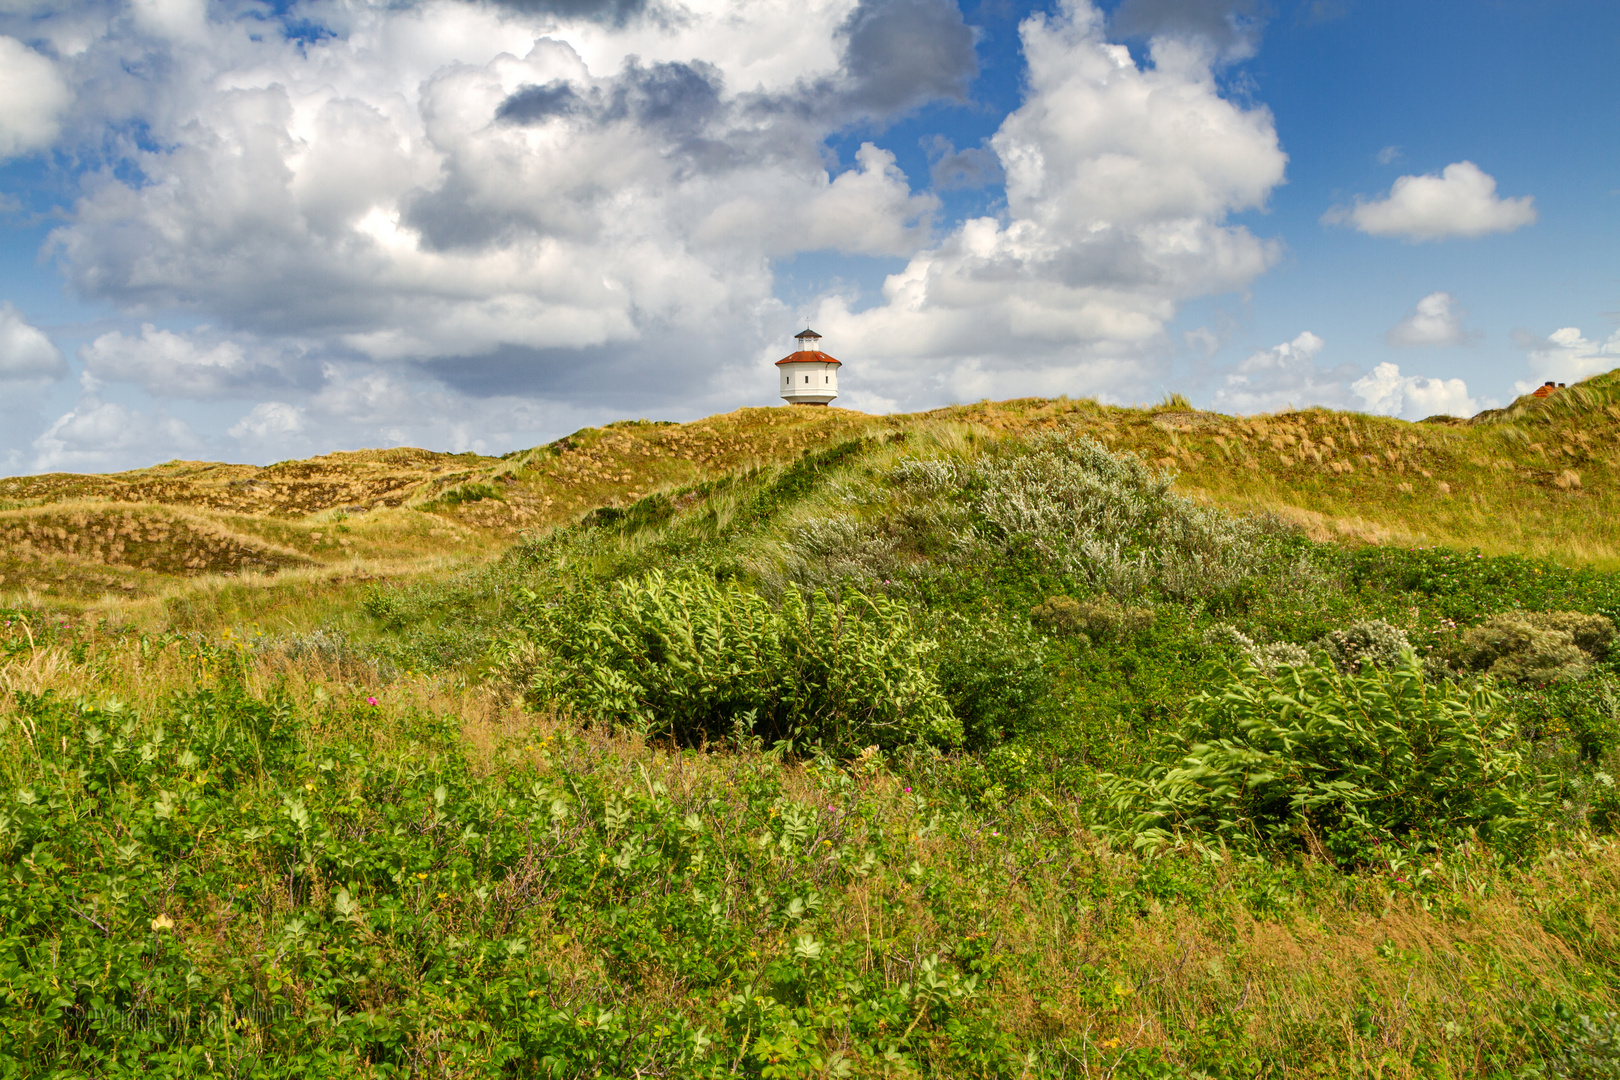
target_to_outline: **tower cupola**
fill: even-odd
[[[808,328],[794,336],[798,344],[797,350],[775,363],[779,373],[779,388],[782,398],[795,405],[828,405],[837,395],[837,374],[841,361],[821,350],[821,335]]]

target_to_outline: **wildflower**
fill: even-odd
[[[373,696],[368,696],[366,703],[371,706],[378,706],[379,702],[377,698]]]
[[[906,793],[911,793],[912,788],[908,786],[902,790]]]
[[[169,930],[173,928],[174,924],[173,920],[166,914],[161,914],[151,921],[151,928],[154,932]]]
[[[437,899],[442,900],[447,900],[448,894],[444,892],[437,893]]]
[[[418,872],[415,876],[420,880],[425,881],[429,875],[425,872]]]

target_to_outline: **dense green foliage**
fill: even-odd
[[[1402,663],[1345,674],[1329,666],[1287,666],[1268,676],[1251,667],[1216,693],[1203,693],[1192,701],[1181,762],[1149,769],[1142,778],[1114,778],[1106,785],[1123,834],[1140,847],[1160,847],[1187,835],[1240,849],[1314,847],[1349,865],[1376,861],[1380,847],[1393,849],[1416,838],[1462,842],[1477,839],[1509,851],[1524,844],[1543,823],[1554,800],[1549,780],[1531,769],[1489,690],[1466,693],[1452,683],[1428,684],[1417,658],[1409,652]]]
[[[948,746],[961,742],[962,726],[942,696],[929,660],[936,643],[914,631],[908,608],[888,598],[847,590],[841,600],[789,591],[777,606],[736,582],[691,575],[668,579],[656,570],[645,577],[623,581],[581,602],[550,608],[529,601],[519,622],[548,658],[529,678],[529,693],[541,702],[564,702],[582,716],[628,724],[645,735],[672,737],[685,746],[760,738],[770,744],[784,740],[849,756],[870,745],[889,750],[911,741]]]

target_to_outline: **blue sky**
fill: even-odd
[[[363,446],[412,445],[499,453],[617,417],[687,418],[775,400],[771,365],[807,320],[844,361],[841,405],[877,412],[1031,394],[1087,395],[1130,404],[1181,391],[1197,405],[1244,413],[1315,403],[1416,418],[1500,405],[1528,387],[1620,367],[1620,149],[1610,130],[1620,93],[1620,9],[1591,1],[1398,4],[1381,0],[1065,0],[1043,4],[964,0],[314,0],[13,0],[0,7],[0,473],[130,468],[177,457],[266,461]]]

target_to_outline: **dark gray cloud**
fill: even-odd
[[[544,85],[525,85],[508,97],[495,111],[499,122],[528,125],[541,124],[559,117],[578,117],[598,125],[629,121],[649,131],[650,136],[680,140],[699,131],[722,113],[723,76],[715,66],[699,61],[687,63],[659,63],[645,67],[633,56],[622,72],[607,83],[582,90],[561,79]]]
[[[657,130],[669,136],[690,135],[705,126],[721,112],[722,75],[717,68],[704,62],[660,63],[644,68],[633,59],[613,86],[610,104],[603,114],[605,120],[632,119],[640,126]]]
[[[503,122],[521,124],[537,124],[558,116],[571,115],[585,110],[586,103],[568,82],[559,80],[542,86],[525,85],[501,103],[496,112],[496,119]]]
[[[473,0],[502,8],[529,14],[540,14],[569,19],[584,19],[617,25],[622,24],[643,13],[648,7],[647,0]]]
[[[424,248],[439,252],[486,248],[520,231],[511,209],[482,206],[479,201],[480,188],[457,163],[453,162],[447,168],[447,174],[440,187],[407,198],[402,206],[401,220],[419,232]],[[552,231],[544,228],[544,222],[535,221],[531,219],[523,223],[529,230]]]
[[[931,185],[937,190],[976,189],[1004,182],[1004,174],[999,157],[992,151],[983,147],[968,148],[958,151],[952,142],[942,136],[936,135],[923,143],[931,161]]]
[[[862,0],[836,32],[842,49],[838,74],[797,85],[791,92],[766,94],[744,93],[738,98],[738,115],[755,128],[786,122],[815,127],[892,119],[928,102],[943,99],[966,103],[970,86],[978,71],[974,30],[966,25],[956,0]]]
[[[1123,0],[1110,19],[1113,33],[1126,38],[1199,38],[1209,42],[1223,56],[1248,55],[1263,25],[1265,13],[1259,0]]]
[[[742,160],[741,147],[725,136],[728,109],[722,104],[723,76],[715,66],[701,62],[643,65],[633,57],[618,76],[589,87],[558,80],[542,85],[523,85],[495,109],[497,123],[528,126],[560,121],[598,130],[621,124],[635,129],[636,137],[683,164],[688,172],[718,172]],[[490,205],[482,178],[468,173],[460,159],[451,159],[441,184],[407,199],[402,219],[420,231],[425,245],[437,251],[482,248],[524,232],[585,239],[595,225],[591,208],[612,194],[586,175],[568,188],[568,199]]]
[[[880,116],[901,112],[935,98],[966,100],[968,87],[978,70],[973,31],[966,24],[955,0],[862,0],[839,31],[845,42],[844,71],[849,83],[843,92],[849,104]]]

